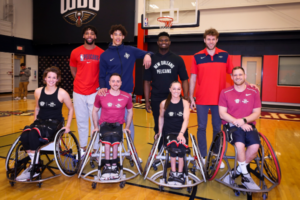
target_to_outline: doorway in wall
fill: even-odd
[[[246,72],[247,78],[248,83],[255,84],[257,85],[261,92],[262,90],[261,91],[262,69],[262,57],[249,57],[243,56],[242,59],[242,66]]]

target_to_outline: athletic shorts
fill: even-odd
[[[104,144],[108,144],[112,146],[120,144],[123,138],[123,124],[113,123],[107,123],[105,122],[101,124],[100,129],[101,136],[100,141],[101,142]]]
[[[236,142],[240,142],[246,145],[245,146],[245,147],[252,146],[250,145],[256,144],[260,144],[260,141],[258,132],[253,130],[248,132],[243,130],[244,129],[240,128],[233,126],[234,127],[230,127],[230,131],[233,128],[237,128],[237,130],[230,135],[230,139],[232,139],[231,144],[235,144]]]
[[[164,141],[167,143],[165,145],[169,148],[179,148],[181,151],[182,152],[177,154],[173,152],[170,152],[170,156],[173,157],[177,157],[175,156],[182,157],[185,155],[186,150],[188,147],[188,139],[187,134],[184,134],[185,140],[186,138],[186,143],[184,144],[179,143],[178,139],[177,141],[178,134],[172,134],[168,133],[170,134],[166,134]]]

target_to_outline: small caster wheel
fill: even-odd
[[[190,193],[191,193],[192,189],[192,187],[187,187],[187,192]]]
[[[162,191],[163,191],[164,187],[163,186],[159,186],[159,190]]]
[[[197,169],[193,168],[191,170],[192,174],[195,174],[196,170]]]
[[[157,171],[158,168],[157,167],[154,163],[153,166],[152,166],[154,171]]]
[[[90,164],[91,168],[95,168],[95,165],[93,161],[91,161]]]
[[[262,197],[263,197],[264,200],[266,200],[268,197],[268,193],[263,193]]]
[[[239,196],[240,195],[240,191],[236,190],[234,190],[235,196]]]
[[[92,188],[95,189],[97,185],[97,183],[95,182],[92,183]]]
[[[133,167],[134,165],[133,161],[130,161],[130,166]]]
[[[126,187],[125,186],[125,181],[122,182],[121,181],[119,187],[122,188]]]
[[[9,182],[12,187],[13,187],[15,183],[11,181],[12,182]]]
[[[41,188],[42,182],[40,182],[37,184],[39,188]]]

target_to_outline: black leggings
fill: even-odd
[[[62,123],[56,123],[49,121],[36,120],[34,123],[29,126],[26,126],[23,131],[21,135],[20,140],[25,150],[36,150],[41,146],[53,141],[56,133],[62,126]]]

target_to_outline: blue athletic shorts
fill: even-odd
[[[258,132],[253,130],[248,132],[243,130],[244,129],[240,128],[233,126],[234,127],[230,127],[230,131],[233,128],[237,128],[237,130],[230,135],[230,139],[232,139],[231,144],[235,144],[236,142],[240,142],[246,145],[245,146],[245,147],[252,146],[250,145],[256,144],[260,144],[260,141]]]

